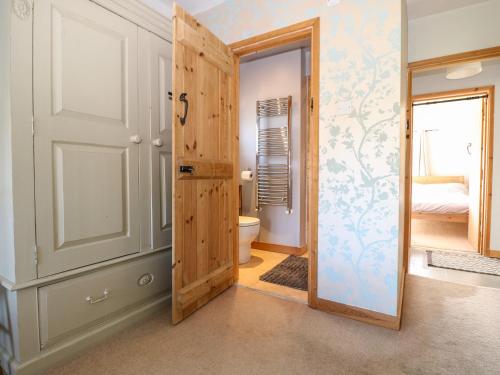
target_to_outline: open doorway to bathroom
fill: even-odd
[[[240,190],[239,284],[301,299],[307,302],[307,260],[305,224],[306,184],[306,145],[307,115],[310,75],[310,55],[309,40],[304,40],[278,48],[242,57],[240,61],[240,74],[239,123],[240,139],[239,148],[241,176]]]
[[[265,36],[231,46],[236,53],[238,72],[237,102],[239,107],[239,164],[241,173],[239,187],[239,208],[238,285],[300,302],[313,304],[310,291],[316,286],[315,267],[310,266],[316,262],[311,228],[315,225],[309,220],[310,214],[317,206],[308,204],[313,186],[312,179],[318,171],[311,164],[317,157],[317,132],[311,130],[311,123],[314,119],[314,85],[312,75],[311,32],[306,30],[316,27],[317,20],[311,20],[308,25],[293,26],[296,30],[283,29],[280,38],[278,34]]]

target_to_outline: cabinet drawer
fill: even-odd
[[[83,276],[39,288],[38,290],[41,345],[43,347],[89,325],[97,323],[105,319],[111,314],[132,305],[161,293],[166,293],[171,287],[171,252],[164,252],[157,255],[147,257],[125,264],[112,267]]]

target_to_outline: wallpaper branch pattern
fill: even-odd
[[[200,20],[225,41],[229,43],[318,16],[321,20],[320,85],[320,164],[318,297],[393,315],[397,313],[400,152],[401,42],[401,0],[342,0],[338,6],[327,7],[326,0],[230,0],[199,16]]]

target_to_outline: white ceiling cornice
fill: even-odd
[[[408,7],[408,19],[411,20],[420,18],[448,11],[473,5],[492,0],[406,0]],[[190,13],[194,15],[203,12],[223,3],[228,0],[177,0],[178,3]],[[171,18],[174,0],[140,0],[163,15]]]
[[[177,0],[176,2],[193,15],[203,12],[216,6],[226,1],[227,0]],[[141,0],[147,5],[154,9],[165,16],[171,18],[172,14],[172,9],[174,0]]]

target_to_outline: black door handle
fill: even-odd
[[[182,93],[180,96],[179,100],[184,103],[184,114],[180,119],[180,121],[181,125],[185,125],[188,113],[189,105],[187,98],[187,93]]]

